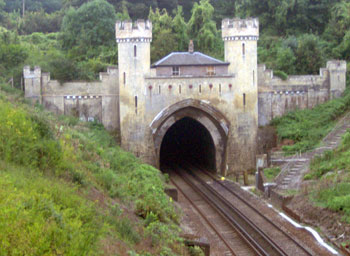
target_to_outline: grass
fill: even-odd
[[[179,213],[170,199],[164,192],[166,178],[156,169],[139,161],[135,156],[119,148],[114,139],[100,124],[94,123],[87,124],[71,117],[57,117],[43,110],[41,106],[33,106],[24,99],[22,93],[2,84],[0,90],[0,229],[0,255],[41,255],[45,254],[74,255],[113,255],[122,253],[117,250],[108,254],[104,249],[103,241],[111,237],[134,255],[150,255],[147,250],[156,255],[170,255],[183,254],[183,242],[179,235]],[[136,249],[142,247],[142,242],[145,238],[152,240],[152,248]],[[91,191],[97,191],[98,197],[103,197],[102,204],[99,200],[95,201],[89,195]]]
[[[268,182],[270,182],[274,181],[274,180],[280,172],[282,170],[278,167],[274,167],[270,168],[265,168],[264,171],[264,175],[266,178]]]
[[[304,176],[304,179],[311,179],[317,181],[316,185],[313,187],[313,191],[310,195],[313,201],[320,206],[328,208],[334,211],[340,212],[342,214],[345,221],[350,222],[350,130],[343,135],[341,144],[338,148],[332,151],[327,151],[321,156],[315,158],[311,163],[310,168],[310,172]]]
[[[320,142],[333,128],[338,118],[350,109],[350,89],[348,88],[345,92],[343,97],[335,99],[319,105],[311,109],[298,110],[291,112],[281,117],[275,119],[271,122],[276,128],[279,140],[289,139],[294,141],[294,145],[283,146],[283,149],[286,154],[293,154],[299,152],[305,152],[316,147]]]

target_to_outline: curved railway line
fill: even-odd
[[[233,189],[224,182],[218,180],[209,172],[204,170],[200,170],[196,167],[188,165],[184,167],[177,166],[172,169],[171,181],[186,198],[226,246],[228,251],[222,255],[301,255],[313,255],[307,249],[260,212]],[[204,180],[203,175],[210,181],[208,182]],[[213,216],[208,218],[208,212]]]

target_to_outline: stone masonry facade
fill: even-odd
[[[24,67],[25,97],[38,101],[48,109],[58,114],[68,114],[76,116],[85,121],[99,120],[108,130],[120,133],[121,147],[133,153],[147,163],[159,167],[161,143],[168,129],[179,120],[185,117],[189,117],[199,122],[209,131],[215,146],[216,172],[225,175],[255,168],[256,145],[258,126],[266,125],[275,117],[297,108],[311,108],[320,103],[341,95],[345,88],[346,61],[329,61],[326,68],[321,68],[319,76],[290,76],[285,81],[273,75],[273,71],[265,69],[265,65],[257,65],[257,42],[259,38],[259,19],[223,19],[222,24],[222,37],[224,42],[226,66],[221,68],[213,75],[185,73],[175,76],[169,75],[169,70],[162,73],[162,68],[156,69],[150,65],[150,47],[152,39],[152,22],[140,20],[134,23],[118,21],[116,25],[116,40],[118,44],[118,59],[119,67],[109,67],[107,73],[100,73],[100,82],[72,82],[61,84],[50,79],[50,74],[41,72],[40,66],[31,70],[29,66]]]

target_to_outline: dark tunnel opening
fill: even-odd
[[[163,139],[160,150],[160,164],[161,170],[175,165],[184,164],[186,165],[191,164],[204,168],[210,171],[215,171],[216,167],[215,154],[215,146],[212,138],[208,130],[199,122],[191,118],[185,117],[178,121],[169,128]]]

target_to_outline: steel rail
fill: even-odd
[[[192,169],[193,167],[196,169],[210,177],[216,184],[218,184],[235,196],[237,198],[251,209],[257,214],[265,220],[279,231],[284,235],[290,240],[294,242],[294,244],[298,247],[308,255],[312,255],[308,250],[292,237],[278,226],[272,221],[264,215],[259,212],[251,203],[247,202],[244,198],[231,188],[226,185],[222,182],[218,181],[216,177],[211,173],[208,171],[204,169],[199,168],[192,165]]]
[[[205,197],[231,222],[243,235],[246,242],[253,246],[255,251],[260,255],[281,255],[285,256],[289,255],[286,253],[272,240],[249,219],[238,209],[235,207],[221,195],[205,182],[198,177],[189,170],[188,169],[185,175],[183,171],[180,175],[190,183],[191,183],[194,188]],[[202,187],[202,188],[195,184],[190,178],[184,176],[187,175],[191,175],[197,183],[198,181]],[[205,189],[208,192],[204,192]],[[250,229],[249,231],[246,229]]]
[[[231,248],[231,247],[227,241],[220,233],[217,229],[209,220],[204,214],[193,201],[181,188],[174,180],[174,179],[170,177],[170,180],[174,185],[177,189],[177,190],[181,192],[184,196],[192,205],[201,216],[213,230],[217,235],[223,242],[227,247],[232,254],[233,256],[237,256],[235,253],[233,248]]]

